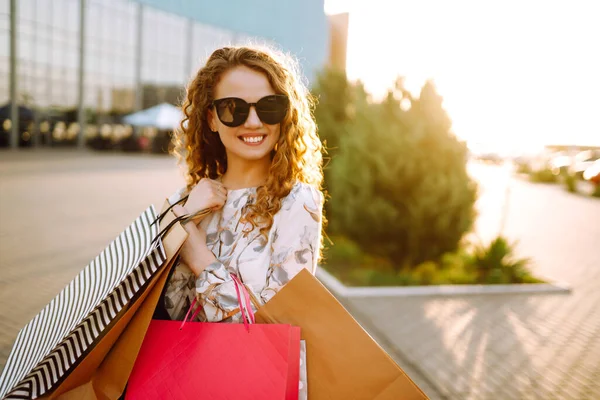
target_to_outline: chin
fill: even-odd
[[[237,145],[235,149],[232,153],[238,158],[249,161],[257,161],[269,157],[272,151],[272,147],[264,147],[253,149],[240,149]]]
[[[267,151],[267,152],[262,151],[260,152],[243,152],[237,153],[237,156],[245,160],[251,161],[255,161],[262,160],[268,157],[270,158],[271,151]]]
[[[271,143],[271,139],[260,145],[255,147],[249,146],[243,143],[232,143],[230,147],[226,146],[235,156],[241,159],[251,161],[255,161],[262,160],[265,158],[269,158],[275,145],[275,142]]]

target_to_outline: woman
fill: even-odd
[[[166,286],[161,303],[171,319],[183,320],[195,296],[203,308],[197,320],[213,322],[241,322],[236,291],[230,273],[238,276],[259,304],[265,304],[304,267],[314,273],[321,251],[323,195],[320,190],[322,181],[322,148],[311,113],[310,95],[302,84],[291,60],[285,56],[271,51],[246,47],[225,47],[215,51],[188,86],[183,109],[185,116],[175,137],[176,153],[187,165],[187,187],[170,199],[171,205],[189,192],[187,203],[172,208],[177,217],[208,209],[214,211],[206,217],[184,226],[189,235],[182,249],[179,263],[175,266]]]

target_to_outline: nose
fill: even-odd
[[[252,129],[256,129],[262,127],[262,122],[258,116],[256,112],[256,110],[254,106],[253,105],[250,109],[248,117],[244,124],[245,128]]]

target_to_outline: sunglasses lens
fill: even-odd
[[[233,127],[243,124],[247,118],[249,111],[249,107],[247,103],[241,99],[229,98],[221,101],[216,104],[216,108],[217,114],[222,123],[228,126]]]
[[[273,95],[271,96],[267,96],[259,100],[256,105],[257,114],[262,121],[267,124],[276,124],[281,122],[287,113],[289,101],[287,97],[282,95]]]
[[[223,124],[230,127],[236,127],[241,125],[247,120],[250,110],[250,104],[244,100],[239,98],[226,98],[214,101],[215,106],[218,117]],[[270,95],[259,100],[256,104],[256,113],[262,122],[268,124],[276,124],[281,122],[287,113],[289,102],[287,96],[281,95]]]

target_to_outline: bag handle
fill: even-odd
[[[248,306],[251,302],[250,296],[247,289],[236,274],[230,273],[230,275],[233,281],[237,296],[239,308],[242,315],[242,319],[245,327],[248,333],[250,329],[248,325],[256,323],[254,313],[251,306]],[[179,329],[182,330],[185,324],[194,320],[194,319],[203,307],[200,303],[199,306],[193,314],[191,318],[188,320],[189,316],[197,302],[197,298],[194,298]],[[242,293],[246,305],[245,307],[242,301]]]
[[[162,221],[169,211],[171,211],[173,207],[179,204],[183,203],[188,199],[189,195],[186,195],[173,204],[171,205],[153,221],[151,225],[162,222]]]
[[[230,274],[232,278],[235,283],[236,293],[237,291],[238,302],[240,306],[240,311],[242,312],[242,316],[247,323],[255,323],[255,318],[254,313],[250,304],[250,297],[247,290],[245,286],[238,277],[234,274]],[[245,304],[243,308],[240,293],[240,289],[241,287],[241,291],[244,296]],[[244,309],[247,312],[244,315]],[[246,326],[248,330],[250,326]]]
[[[197,301],[197,300],[198,299],[194,298],[188,311],[179,329],[181,331],[186,323],[186,322],[191,322],[197,315],[202,308],[202,306],[200,305],[189,320],[190,321],[188,321],[188,317],[193,308]]]
[[[163,239],[164,237],[176,223],[181,222],[182,225],[184,225],[196,218],[207,215],[212,211],[209,209],[204,209],[196,212],[192,214],[183,215],[176,218],[171,221],[163,230],[158,233],[151,243],[152,244],[159,241]],[[152,223],[159,221],[160,217]]]

